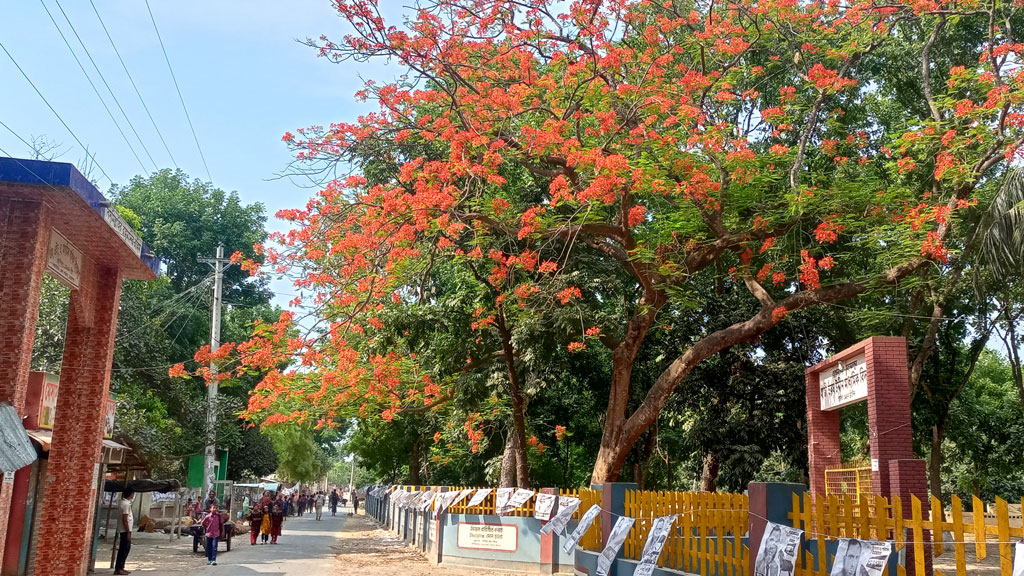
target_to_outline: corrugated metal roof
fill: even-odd
[[[36,452],[22,423],[21,418],[13,406],[5,403],[0,403],[0,472],[7,473],[16,471],[34,462],[37,457]]]

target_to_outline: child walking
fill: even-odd
[[[250,535],[251,545],[255,545],[257,542],[257,538],[260,532],[263,518],[263,511],[257,506],[253,506],[250,511],[248,518],[250,529]]]
[[[284,518],[284,515],[279,506],[275,505],[274,509],[270,516],[271,530],[271,544],[277,544],[277,538],[281,535]]]
[[[262,538],[262,544],[266,544],[269,539],[271,531],[271,514],[268,506],[264,506],[263,511],[260,530]],[[277,508],[276,504],[274,508]]]
[[[223,518],[219,512],[217,503],[212,503],[209,510],[202,520],[201,524],[205,532],[206,542],[206,549],[208,561],[208,565],[216,565],[217,549],[218,545],[223,529]]]

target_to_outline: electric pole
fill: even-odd
[[[210,490],[215,488],[216,438],[218,383],[217,377],[218,373],[216,362],[211,361],[209,366],[211,378],[208,388],[207,433],[204,461],[204,491],[202,496],[203,500]],[[198,258],[199,261],[211,265],[214,270],[214,279],[210,347],[211,354],[219,350],[220,340],[223,276],[224,271],[230,264],[230,258],[224,258],[224,245],[220,242],[217,247],[215,258]]]

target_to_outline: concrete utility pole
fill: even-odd
[[[211,361],[210,365],[211,379],[208,390],[207,435],[204,462],[204,491],[201,499],[205,499],[209,491],[214,488],[216,455],[216,436],[218,385],[217,378],[218,370],[215,362]],[[224,257],[224,244],[219,243],[216,252],[216,258],[198,258],[199,261],[211,265],[214,270],[214,280],[210,348],[211,353],[217,352],[220,344],[220,338],[222,303],[223,273],[230,264],[230,259]]]

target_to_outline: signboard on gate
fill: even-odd
[[[81,252],[65,237],[55,229],[51,229],[46,265],[47,272],[70,289],[79,289],[83,257]]]
[[[821,410],[832,410],[866,399],[868,395],[866,355],[862,354],[847,361],[838,363],[834,368],[819,373],[820,405]]]
[[[44,378],[43,386],[38,418],[39,427],[45,429],[53,429],[58,396],[59,392],[59,375],[47,373]]]
[[[518,537],[519,529],[518,525],[500,524],[490,524],[468,523],[463,522],[458,524],[457,541],[457,547],[463,549],[484,550],[504,552],[516,552],[518,548]]]
[[[105,221],[111,228],[121,239],[137,256],[141,257],[143,242],[138,234],[123,218],[113,206],[106,206],[102,208],[102,214]]]

